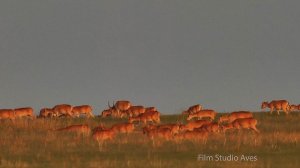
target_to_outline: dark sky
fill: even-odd
[[[26,106],[33,106],[37,112],[42,107],[50,107],[60,103],[69,103],[74,105],[87,104],[94,106],[96,115],[107,106],[107,102],[120,99],[129,99],[135,105],[155,106],[163,113],[178,113],[188,106],[199,103],[205,107],[220,111],[251,110],[258,111],[262,100],[286,99],[293,103],[300,103],[300,38],[299,1],[265,0],[228,0],[224,1],[214,0],[146,0],[109,0],[105,1],[91,0],[0,0],[0,108],[12,108]]]

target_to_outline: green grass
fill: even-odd
[[[300,147],[299,143],[300,135],[300,113],[293,113],[289,116],[265,113],[255,113],[254,116],[258,121],[258,128],[261,132],[259,136],[248,130],[244,130],[240,132],[235,131],[231,131],[225,134],[210,134],[207,143],[186,141],[179,143],[172,141],[161,141],[154,146],[148,138],[142,134],[139,126],[134,133],[127,135],[118,135],[113,142],[107,142],[104,146],[102,150],[99,150],[98,145],[91,137],[84,137],[71,133],[50,131],[51,129],[64,127],[73,124],[87,124],[92,128],[96,126],[101,122],[108,126],[121,122],[126,122],[126,119],[97,118],[91,119],[68,119],[46,120],[42,119],[30,120],[19,120],[13,123],[10,121],[0,121],[0,167],[89,167],[246,167],[300,167]],[[219,154],[224,155],[250,155],[257,156],[257,161],[251,162],[231,161],[231,162],[197,161],[198,154],[213,155]],[[161,118],[162,123],[174,123],[178,121],[186,121],[177,115],[163,115]]]

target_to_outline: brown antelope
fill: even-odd
[[[199,128],[198,128],[193,129],[199,131],[214,132],[219,132],[220,128],[218,123],[217,122],[214,122],[206,124],[203,125]]]
[[[118,123],[120,124],[116,124],[111,127],[111,130],[115,131],[113,132],[125,133],[127,134],[133,132],[134,130],[134,124],[130,123]]]
[[[89,135],[91,130],[90,131],[90,127],[89,126],[85,124],[86,125],[71,125],[64,128],[60,128],[55,130],[56,131],[61,131],[74,132],[78,134],[87,135]]]
[[[128,122],[131,123],[135,122],[136,121],[140,122],[141,120],[141,115],[133,117],[129,117]],[[146,120],[146,122],[147,122],[147,121]],[[146,124],[146,123],[145,122],[145,124]]]
[[[230,123],[239,118],[252,118],[253,116],[253,114],[251,112],[247,111],[236,111],[238,112],[233,112],[228,115],[224,115],[219,118],[219,123],[225,122],[229,122]]]
[[[290,105],[290,110],[293,111],[299,111],[300,109],[300,104],[298,105]]]
[[[112,116],[116,117],[120,117],[120,118],[124,117],[125,113],[126,115],[125,111],[129,109],[131,106],[131,105],[130,101],[124,100],[120,100],[115,103],[113,103],[113,106],[110,106],[109,101],[108,103],[109,109],[107,110],[111,110]]]
[[[146,130],[157,129],[158,127],[158,126],[153,124],[148,124],[142,128]]]
[[[234,129],[233,124],[231,123],[225,123],[227,124],[223,124],[221,127],[221,130],[225,133],[227,130]]]
[[[97,128],[99,129],[93,129],[93,133],[92,135],[93,139],[97,141],[98,143],[99,150],[101,150],[101,148],[103,144],[106,140],[108,140],[112,141],[114,139],[115,135],[115,131],[114,131],[111,129],[101,129]]]
[[[101,122],[98,126],[92,129],[92,132],[104,130],[108,130],[110,128],[105,127]]]
[[[204,117],[211,118],[209,119],[214,120],[215,116],[216,116],[216,112],[214,110],[210,110],[206,109],[205,110],[201,110],[194,113],[188,115],[187,120],[192,120],[190,119],[195,118],[202,119]]]
[[[126,109],[126,113],[129,117],[136,116],[137,116],[143,113],[145,113],[146,109],[142,106],[131,106],[127,111]]]
[[[25,107],[23,108],[18,108],[14,109],[15,117],[17,118],[28,117],[35,118],[33,110],[31,107]]]
[[[147,107],[146,109],[145,107],[145,112],[157,111],[156,107]]]
[[[181,131],[187,131],[185,130],[191,131],[196,128],[199,128],[203,126],[204,125],[212,123],[210,122],[212,121],[204,120],[196,120],[194,121],[189,122],[185,125],[181,125],[180,128]]]
[[[105,129],[107,130],[98,130],[94,132],[92,136],[93,136],[93,138],[99,142],[100,141],[109,140],[113,140],[114,136],[115,136],[115,132],[114,131],[110,129]]]
[[[141,121],[145,124],[148,122],[146,121],[157,122],[155,123],[160,123],[160,113],[157,111],[150,111],[152,112],[143,113],[138,116],[134,117],[130,117],[129,119],[129,123],[133,123],[135,121]]]
[[[180,124],[162,124],[164,125],[159,125],[157,126],[159,130],[160,129],[165,128],[169,128],[170,129],[172,134],[178,134],[180,130]]]
[[[42,108],[40,111],[40,113],[38,117],[43,118],[55,117],[56,116],[54,112],[51,108]]]
[[[273,111],[276,110],[278,115],[279,115],[279,111],[281,110],[285,112],[287,114],[289,113],[290,109],[289,102],[286,100],[274,100],[269,103],[267,102],[262,102],[261,109],[263,109],[267,107],[270,108],[270,113],[272,114]]]
[[[10,109],[0,109],[0,119],[7,119],[14,120],[15,119],[15,115],[14,110]]]
[[[200,140],[202,140],[205,145],[207,140],[208,134],[208,132],[206,131],[192,130],[194,131],[186,131],[179,134],[175,135],[175,141],[179,142],[177,141],[188,140],[198,142]]]
[[[72,106],[68,104],[58,104],[60,105],[56,105],[52,108],[56,116],[60,117],[61,116],[66,116],[73,117],[72,110]]]
[[[148,125],[143,128],[143,129],[147,130],[154,129],[162,129],[166,128],[170,129],[172,134],[178,134],[180,129],[180,124],[168,124],[158,125],[148,124]]]
[[[113,102],[113,106],[110,106],[109,101],[108,103],[108,107],[110,108],[103,110],[105,111],[102,111],[101,117],[103,118],[109,116],[111,116],[117,118],[122,118],[126,116],[127,114],[127,110],[131,107],[131,103],[129,101],[125,101],[126,100],[122,101],[118,101],[114,104]]]
[[[190,106],[188,109],[188,110],[183,111],[182,114],[190,114],[200,111],[202,108],[203,107],[199,104],[195,104],[197,105]]]
[[[299,112],[300,108],[300,104],[297,105],[297,109]]]
[[[112,113],[110,109],[106,110],[103,110],[101,114],[101,117],[104,118],[112,115]]]
[[[159,138],[163,138],[167,140],[170,140],[173,136],[172,131],[168,128],[163,128],[157,129],[159,128],[153,129],[145,129],[145,128],[144,126],[143,133],[146,134],[152,141],[155,137]]]
[[[73,116],[79,117],[80,115],[84,115],[88,117],[94,117],[94,115],[92,113],[92,107],[89,105],[83,105],[79,106],[75,106],[72,108],[72,112]]]
[[[239,130],[243,128],[250,129],[254,130],[256,133],[259,133],[259,131],[256,127],[257,124],[257,120],[253,118],[240,118],[242,119],[237,119],[232,122],[222,126],[222,128],[223,132],[224,132],[229,129],[237,129]]]

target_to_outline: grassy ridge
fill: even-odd
[[[254,115],[258,120],[258,128],[262,134],[257,135],[248,130],[240,131],[242,132],[232,131],[225,134],[213,134],[209,136],[207,143],[184,141],[180,143],[161,141],[157,141],[155,147],[139,130],[129,135],[118,135],[114,141],[106,143],[103,150],[99,151],[98,144],[90,137],[85,137],[70,133],[50,131],[51,129],[64,127],[73,124],[88,124],[92,127],[96,126],[101,122],[108,126],[117,123],[127,121],[124,119],[99,118],[91,119],[68,119],[46,120],[41,119],[33,120],[19,120],[14,123],[7,121],[1,121],[0,126],[0,167],[202,167],[269,167],[300,167],[300,147],[299,143],[300,137],[300,113],[293,113],[288,116],[263,113],[255,113]],[[213,161],[197,161],[198,154],[212,155],[213,156],[217,154],[227,156],[231,154],[236,156],[247,155],[257,156],[257,161],[252,162],[242,161],[219,162]],[[177,115],[163,115],[161,118],[162,123],[174,123],[181,118]]]

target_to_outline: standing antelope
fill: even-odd
[[[194,113],[188,115],[187,120],[192,120],[190,119],[195,118],[202,119],[203,117],[207,117],[211,119],[211,120],[215,120],[214,119],[216,115],[216,112],[214,110],[210,110],[206,109],[205,110],[201,110]]]
[[[279,111],[282,110],[287,114],[289,113],[290,109],[289,102],[286,100],[274,100],[269,103],[267,102],[262,102],[261,109],[263,109],[267,107],[270,108],[270,113],[272,114],[273,111],[276,110],[278,115],[279,115]]]
[[[143,133],[146,134],[152,141],[155,137],[159,138],[163,138],[167,140],[170,140],[171,139],[173,135],[171,130],[168,128],[162,128],[146,129],[144,126]],[[153,145],[154,143],[154,141],[153,141]]]
[[[25,107],[23,108],[18,108],[14,109],[15,117],[17,118],[28,117],[35,118],[33,110],[31,107]]]
[[[129,117],[136,116],[141,115],[139,114],[145,113],[146,109],[145,110],[144,106],[131,106],[130,108],[126,110],[126,112]]]
[[[14,110],[10,109],[0,109],[0,119],[7,119],[14,120],[15,119],[15,115]]]
[[[92,107],[89,105],[82,105],[80,106],[75,106],[72,108],[72,112],[73,116],[79,117],[79,116],[83,114],[84,115],[88,117],[94,117],[94,115],[92,113]]]
[[[109,108],[104,110],[104,112],[103,110],[101,116],[102,118],[105,117],[110,116],[118,118],[122,118],[126,116],[127,115],[126,112],[131,106],[131,105],[130,101],[125,100],[121,100],[114,103],[113,102],[113,106],[110,106],[110,104],[108,101],[108,106]]]
[[[56,116],[54,112],[51,108],[42,108],[40,111],[40,113],[38,117],[43,118],[48,118],[49,117],[50,118]]]
[[[124,100],[120,100],[115,103],[113,103],[113,106],[110,106],[109,101],[108,103],[109,109],[107,110],[111,110],[112,113],[114,117],[118,117],[123,118],[123,117],[126,113],[124,112],[127,110],[131,107],[131,105],[130,101]]]
[[[132,123],[118,123],[120,124],[116,124],[111,127],[111,130],[115,131],[113,132],[125,133],[127,134],[133,132],[134,130],[134,124]]]
[[[68,104],[58,104],[60,105],[56,105],[51,109],[54,111],[55,115],[59,117],[62,116],[66,116],[73,117],[72,110],[72,106]]]
[[[179,142],[183,140],[188,140],[198,142],[201,140],[202,140],[202,141],[205,145],[208,137],[208,132],[206,131],[193,130],[191,131],[186,131],[182,133],[175,135],[175,138],[174,138],[176,142]]]
[[[92,135],[93,139],[97,141],[99,149],[100,151],[102,147],[104,142],[107,140],[113,141],[111,140],[113,140],[115,136],[115,132],[111,129],[93,129],[93,133]]]

